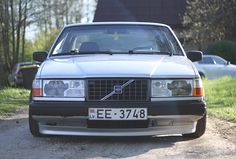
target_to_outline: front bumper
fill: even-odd
[[[39,124],[39,130],[41,134],[64,135],[93,136],[151,136],[156,135],[179,134],[184,134],[191,133],[195,132],[196,125],[198,120],[206,113],[206,103],[202,100],[192,100],[188,101],[168,101],[146,102],[78,102],[67,102],[31,101],[29,108],[30,114]],[[121,108],[125,107],[132,108],[148,108],[148,126],[144,128],[89,128],[88,123],[88,107],[99,108]]]

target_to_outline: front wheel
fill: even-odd
[[[42,135],[39,131],[39,126],[37,121],[33,119],[31,114],[29,111],[29,126],[31,134],[36,137],[41,137]]]
[[[202,136],[205,132],[206,128],[206,112],[205,114],[202,118],[198,120],[196,127],[196,131],[194,133],[188,134],[183,134],[183,137],[192,138],[198,138]]]
[[[37,121],[33,119],[32,115],[30,111],[30,109],[28,114],[29,128],[32,135],[36,137],[40,137],[43,136],[39,131],[39,125]],[[32,100],[32,92],[31,90],[29,98],[29,102],[33,101]]]

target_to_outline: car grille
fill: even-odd
[[[130,84],[129,82],[131,81],[130,79],[89,79],[88,82],[88,93],[87,100],[90,101],[99,101],[113,91],[114,91],[114,86],[121,86],[128,82],[128,85],[126,86],[122,89],[122,93],[118,94],[114,94],[103,100],[106,101],[147,101],[149,97],[148,92],[148,80],[146,79],[132,79],[132,82]]]

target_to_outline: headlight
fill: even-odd
[[[193,96],[194,91],[194,80],[184,79],[177,79],[175,80],[152,80],[152,86],[151,91],[152,97],[172,97],[189,96]]]
[[[48,97],[84,97],[84,81],[82,80],[43,80],[43,96]]]

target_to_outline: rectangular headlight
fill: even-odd
[[[194,81],[190,79],[177,79],[175,80],[152,80],[151,85],[151,93],[152,97],[172,97],[189,96],[193,96],[193,86]]]
[[[54,97],[58,98],[63,97],[68,97],[72,98],[75,97],[80,97],[80,98],[85,96],[84,89],[85,91],[84,86],[85,88],[84,80],[43,80],[43,96],[46,97]]]

